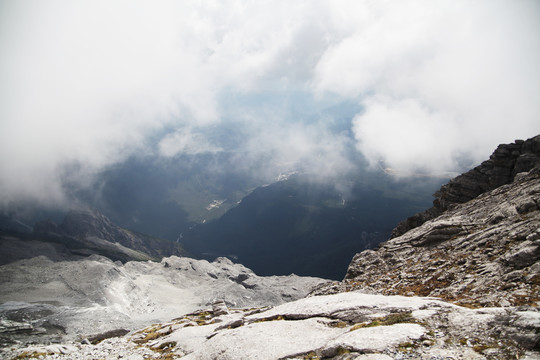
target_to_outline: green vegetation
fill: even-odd
[[[13,360],[32,359],[34,359],[49,355],[53,355],[53,353],[39,352],[31,351],[26,351],[11,359]]]
[[[384,317],[375,318],[371,322],[367,323],[362,323],[354,325],[350,330],[351,331],[357,330],[362,328],[366,328],[378,326],[387,326],[396,324],[401,323],[412,323],[416,322],[412,316],[410,312],[404,312],[402,313],[391,314]]]
[[[414,343],[410,342],[403,342],[398,345],[398,350],[401,352],[409,352],[414,349],[418,347],[418,345]]]
[[[314,352],[309,352],[309,353],[304,355],[303,358],[303,360],[320,360],[321,358]]]
[[[164,326],[160,325],[156,325],[151,327],[143,329],[135,334],[143,334],[144,336],[143,338],[134,340],[135,343],[140,344],[145,344],[151,341],[170,334],[172,333],[172,326]]]
[[[254,322],[257,323],[271,321],[275,321],[286,320],[285,316],[279,315],[277,316],[266,318],[259,319]]]

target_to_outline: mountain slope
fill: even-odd
[[[532,167],[514,175],[511,182],[486,191],[473,199],[451,206],[438,216],[384,243],[377,250],[367,250],[356,255],[350,264],[345,281],[321,284],[310,296],[270,308],[229,308],[221,301],[201,310],[122,336],[108,339],[97,345],[79,342],[59,345],[18,346],[0,349],[0,354],[10,358],[40,356],[45,359],[148,358],[169,359],[330,359],[334,360],[471,359],[485,360],[506,359],[540,359],[540,316],[538,295],[540,272],[540,165]],[[227,260],[221,259],[210,266],[205,262],[186,259],[166,259],[162,268],[178,270],[181,274],[202,269],[213,279],[227,273],[215,268],[229,268]],[[238,271],[228,277],[232,285],[250,289],[253,285],[247,272]],[[226,288],[219,296],[235,296],[239,287]],[[137,263],[138,268],[144,267],[146,275],[149,264]],[[115,272],[105,272],[108,277],[116,278]]]
[[[319,292],[326,293],[356,289],[367,289],[385,294],[435,296],[464,305],[477,306],[538,305],[540,301],[540,180],[540,136],[518,144],[534,144],[536,160],[527,162],[533,168],[528,171],[514,174],[508,169],[514,181],[497,187],[463,203],[455,203],[439,216],[384,243],[378,249],[365,251],[356,255],[350,265],[344,281]],[[454,193],[462,179],[471,179],[472,175],[468,173],[457,178],[441,189],[439,195],[452,188]],[[493,157],[497,156],[505,146],[500,146]],[[527,159],[534,159],[533,154],[528,154]],[[510,152],[505,152],[509,157],[514,155]],[[483,185],[479,181],[478,189]],[[469,180],[468,185],[475,185]],[[527,171],[527,167],[519,168]]]
[[[540,320],[539,313],[529,309],[511,308],[467,309],[433,298],[389,296],[350,292],[305,298],[271,308],[229,309],[222,303],[216,303],[211,307],[136,331],[125,336],[110,338],[96,345],[89,342],[54,345],[42,345],[0,350],[0,355],[18,359],[32,356],[47,359],[91,360],[96,359],[161,359],[226,360],[247,359],[284,360],[317,359],[337,360],[470,359],[479,360],[520,359],[529,360],[538,359],[538,353],[535,349],[535,326]]]
[[[183,235],[182,242],[190,252],[212,259],[217,256],[229,256],[264,275],[293,273],[335,279],[343,278],[344,270],[351,259],[351,254],[373,247],[388,238],[391,230],[400,219],[425,207],[431,199],[426,189],[409,192],[423,194],[416,198],[399,193],[406,185],[394,182],[384,173],[367,174],[371,179],[349,183],[346,190],[338,191],[336,184],[323,184],[310,182],[307,176],[297,175],[270,185],[258,188],[243,199],[241,203],[217,220],[198,226]],[[427,189],[434,188],[438,180],[426,180],[423,184]],[[418,180],[413,187],[418,190],[422,181]]]
[[[21,259],[43,255],[53,260],[70,260],[95,254],[105,256],[113,260],[118,260],[124,262],[134,260],[158,260],[165,256],[175,255],[182,256],[188,254],[179,244],[138,233],[119,227],[102,214],[95,210],[77,210],[68,213],[61,224],[57,224],[51,221],[42,221],[35,225],[32,233],[6,229],[0,233],[0,248],[2,252],[0,256],[0,264],[9,263]]]
[[[160,262],[129,262],[125,264],[115,263],[104,257],[94,255],[78,261],[52,261],[44,257],[35,257],[0,266],[0,344],[10,344],[17,340],[33,342],[39,341],[44,343],[69,339],[74,340],[79,336],[90,336],[106,331],[123,328],[131,329],[185,314],[213,304],[217,299],[233,307],[244,307],[276,305],[303,297],[315,286],[326,281],[321,279],[294,276],[280,277],[260,277],[242,265],[233,263],[224,257],[211,262],[173,256],[165,258]]]
[[[515,143],[499,145],[488,160],[471,170],[453,179],[434,194],[435,199],[431,208],[415,215],[399,223],[392,232],[392,237],[397,237],[429,220],[437,217],[454,205],[464,203],[475,198],[479,195],[502,185],[511,183],[519,173],[527,172],[536,166],[540,165],[540,135],[524,141],[517,139]]]

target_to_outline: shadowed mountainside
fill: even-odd
[[[261,275],[284,275],[292,273],[341,280],[353,253],[374,247],[389,237],[391,230],[399,220],[427,206],[431,198],[426,190],[440,186],[440,179],[417,179],[414,184],[396,182],[388,175],[381,172],[363,174],[361,179],[348,184],[348,191],[338,191],[335,184],[323,184],[310,182],[307,176],[299,175],[256,189],[236,206],[218,219],[196,227],[183,235],[182,243],[189,252],[211,260],[217,256],[228,256],[246,265]]]
[[[183,258],[164,259],[161,263],[129,263],[113,271],[102,272],[108,286],[103,293],[117,303],[130,306],[145,304],[149,294],[166,294],[159,289],[198,293],[201,286],[209,285],[210,294],[224,297],[226,301],[202,301],[207,307],[126,335],[102,335],[109,338],[96,345],[86,340],[64,344],[17,346],[0,350],[9,357],[41,356],[45,359],[148,358],[173,359],[310,359],[355,360],[430,359],[538,359],[540,348],[539,280],[540,276],[540,165],[512,174],[512,181],[482,193],[467,201],[449,206],[442,214],[384,243],[377,250],[366,250],[356,255],[350,264],[345,281],[320,283],[320,279],[286,277],[294,283],[286,285],[287,291],[278,290],[278,299],[293,298],[289,286],[296,292],[295,281],[304,280],[304,285],[320,284],[308,297],[269,308],[228,308],[227,303],[239,301],[243,305],[252,301],[250,291],[261,288],[264,297],[284,278],[259,278],[241,265],[234,265],[224,258],[212,263]],[[117,278],[122,278],[131,303],[118,298]],[[86,261],[100,261],[95,266],[117,267],[114,263],[94,258]],[[15,272],[14,276],[25,277],[25,272],[10,266],[4,268]],[[58,286],[62,285],[40,272],[40,282],[51,280]],[[35,288],[22,280],[23,287]],[[183,303],[192,297],[182,296]],[[196,281],[189,285],[184,279]],[[74,278],[60,276],[65,281]]]
[[[158,260],[165,256],[184,256],[188,253],[179,244],[138,233],[122,228],[111,222],[107,217],[95,210],[77,210],[68,213],[61,224],[57,224],[51,221],[41,221],[34,226],[33,232],[19,230],[27,229],[20,226],[15,229],[11,222],[3,221],[7,224],[0,233],[0,247],[2,251],[0,258],[0,264],[8,263],[21,259],[44,255],[53,260],[70,260],[88,256],[93,254],[105,256],[115,261],[118,260],[124,262],[134,260]]]

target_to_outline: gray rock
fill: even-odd
[[[203,308],[209,309],[218,300],[214,310],[219,314],[228,314],[227,305],[234,307],[252,307],[276,305],[303,297],[315,286],[327,282],[323,279],[294,276],[260,277],[241,264],[235,264],[226,259],[219,259],[214,262],[177,257],[164,258],[161,263],[149,262],[129,262],[124,265],[113,262],[105,257],[95,255],[79,261],[62,261],[54,262],[44,257],[23,260],[0,267],[0,316],[22,323],[26,316],[32,319],[32,325],[23,325],[29,334],[15,333],[16,329],[22,330],[22,325],[0,328],[13,333],[10,337],[22,341],[55,341],[59,337],[71,339],[79,335],[87,337],[121,328],[129,330],[154,322],[168,319]],[[246,276],[253,285],[249,288],[230,279]],[[46,329],[38,336],[31,327]]]
[[[224,301],[222,300],[221,300],[214,302],[212,305],[213,315],[216,316],[225,315],[229,314],[229,311]]]
[[[34,328],[31,323],[25,322],[21,322],[13,321],[5,319],[0,319],[0,333],[26,332],[29,332],[35,329]]]
[[[130,358],[135,359],[165,357],[189,359],[297,359],[316,358],[335,359],[482,359],[488,356],[495,358],[506,358],[508,354],[526,351],[533,359],[538,353],[534,351],[535,330],[540,324],[540,313],[535,309],[506,308],[474,309],[462,308],[437,299],[412,297],[373,295],[355,292],[311,297],[284,304],[255,313],[245,310],[232,310],[229,314],[220,316],[224,325],[213,322],[211,317],[203,323],[200,319],[207,316],[205,312],[197,312],[172,321],[153,325],[129,337],[109,339],[95,346],[80,346],[63,353],[56,351],[54,355],[46,355],[43,359],[72,359],[87,360],[99,358]],[[23,347],[16,350],[7,350],[10,357],[44,347]],[[365,317],[347,316],[348,321],[335,319],[336,314],[353,314],[361,314]],[[505,339],[501,343],[493,339]],[[199,319],[196,323],[189,319]]]
[[[483,193],[464,203],[455,203],[438,216],[384,243],[376,250],[368,250],[354,256],[343,282],[327,284],[315,290],[314,294],[328,294],[357,289],[392,295],[405,295],[436,296],[460,304],[477,307],[489,306],[536,305],[540,300],[540,208],[540,165],[521,175],[514,181]],[[449,187],[441,189],[441,194],[456,186],[473,188],[474,179],[468,174],[465,184],[460,180]],[[498,149],[490,163],[503,161],[502,157],[512,153],[504,151],[504,146]],[[519,146],[536,144],[540,136],[523,143]]]

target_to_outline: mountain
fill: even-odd
[[[463,181],[477,189],[472,179],[478,168],[453,180],[439,190],[436,200],[446,198],[449,191],[466,200],[449,205],[438,214],[383,243],[377,248],[356,254],[343,281],[321,282],[307,297],[295,300],[288,289],[278,300],[294,300],[273,307],[238,308],[251,300],[247,292],[259,288],[261,279],[243,267],[222,258],[213,263],[183,258],[164,259],[161,264],[134,262],[112,270],[117,264],[94,258],[80,267],[71,261],[64,272],[48,267],[39,258],[3,266],[0,272],[6,279],[20,279],[24,281],[7,281],[1,285],[21,298],[33,300],[34,289],[47,290],[52,285],[66,293],[74,294],[72,302],[84,295],[88,299],[109,299],[113,309],[145,309],[149,298],[150,309],[165,308],[173,301],[165,294],[173,294],[174,304],[184,304],[191,299],[187,293],[203,293],[201,287],[226,300],[204,298],[203,308],[174,318],[130,333],[108,332],[86,340],[60,344],[40,345],[19,344],[0,349],[0,355],[8,358],[79,359],[112,358],[145,359],[290,359],[376,360],[409,359],[540,359],[540,300],[538,296],[540,272],[540,162],[535,159],[540,153],[535,151],[523,153],[530,161],[528,166],[512,167],[511,178],[471,196],[455,189],[471,189],[457,184]],[[1,305],[14,318],[7,322],[13,330],[31,331],[29,324],[15,319],[25,313],[14,302]],[[93,281],[78,283],[79,273],[92,275],[96,267],[101,268],[99,281],[104,287],[87,286]],[[497,149],[528,143],[537,150],[540,136],[526,141],[502,146]],[[497,180],[498,170],[487,175],[487,183]],[[38,323],[52,331],[60,329],[46,322]],[[302,278],[292,276],[288,287]],[[274,284],[284,283],[284,278],[273,278]],[[45,307],[35,311],[48,317]],[[313,285],[318,282],[307,279],[303,285]],[[14,283],[25,288],[22,292],[13,287]],[[121,287],[113,280],[124,278]],[[509,152],[506,156],[521,157],[517,153]]]
[[[115,223],[127,228],[168,240],[175,241],[181,233],[186,233],[190,227],[219,218],[257,187],[267,183],[275,182],[280,176],[294,172],[312,171],[309,159],[293,161],[277,161],[272,153],[284,151],[278,148],[263,150],[252,147],[254,129],[248,127],[232,118],[204,129],[204,134],[193,134],[195,138],[213,145],[206,152],[204,146],[198,152],[196,144],[173,156],[163,156],[158,153],[132,156],[123,162],[110,167],[95,176],[93,185],[83,190],[75,184],[65,184],[66,191],[75,202],[94,208],[105,214]],[[346,153],[340,161],[348,161],[358,168],[365,168],[366,162],[354,147],[352,133],[350,129],[350,119],[362,109],[359,104],[352,102],[344,102],[325,109],[314,108],[306,104],[305,100],[296,98],[294,103],[307,105],[294,115],[291,121],[303,126],[316,124],[332,136],[339,134],[348,139]],[[159,148],[159,142],[173,129],[155,135],[149,147]],[[23,204],[19,212],[25,215],[36,208],[38,204]],[[40,220],[44,217],[35,216],[31,219]],[[29,224],[34,222],[25,219]]]
[[[96,210],[77,210],[68,213],[61,224],[57,224],[51,221],[42,221],[34,225],[32,232],[20,231],[29,227],[23,227],[16,221],[4,221],[4,223],[18,224],[17,228],[5,226],[0,235],[0,248],[2,252],[0,259],[0,264],[8,263],[21,259],[42,255],[54,260],[70,260],[95,254],[105,256],[113,260],[118,260],[124,262],[132,260],[158,260],[165,256],[177,255],[182,256],[187,254],[179,244],[128,230],[120,227],[113,223],[105,216]]]
[[[499,146],[489,161],[451,181],[437,192],[436,210],[446,207],[442,214],[382,244],[378,249],[365,251],[356,255],[348,268],[345,280],[334,290],[353,289],[370,289],[379,293],[428,296],[436,296],[459,304],[476,307],[480,306],[539,305],[540,298],[540,135],[524,142],[520,140],[513,144]],[[500,163],[514,164],[504,168],[504,177],[495,165]],[[517,148],[526,148],[527,152],[509,151]],[[452,202],[444,199],[459,199]]]
[[[457,306],[434,298],[388,296],[351,292],[331,295],[310,297],[282,304],[272,308],[228,308],[222,303],[132,332],[125,336],[109,333],[109,338],[95,345],[78,342],[64,344],[36,345],[4,350],[4,355],[21,358],[41,355],[43,359],[77,359],[81,360],[126,358],[131,360],[150,359],[228,360],[245,359],[285,360],[316,359],[350,360],[455,359],[538,359],[538,352],[522,347],[516,340],[530,336],[534,337],[534,311],[511,308],[471,309]]]
[[[4,232],[25,233],[32,233],[32,227],[18,220],[12,218],[4,214],[0,214],[0,231]]]
[[[85,193],[79,195],[84,202],[106,214],[115,223],[127,228],[168,240],[175,241],[180,233],[187,231],[189,227],[221,216],[259,184],[243,174],[236,172],[230,163],[233,155],[227,152],[214,154],[180,155],[172,159],[160,159],[152,157],[132,157],[124,163],[103,172],[100,176],[99,189],[91,189]]]
[[[190,231],[183,233],[181,242],[190,252],[211,260],[217,256],[228,256],[242,263],[263,275],[283,275],[292,273],[334,279],[342,279],[352,254],[376,246],[390,236],[391,230],[399,220],[426,207],[431,200],[428,190],[440,185],[440,179],[416,179],[414,183],[396,181],[382,172],[367,173],[356,179],[345,179],[331,184],[310,181],[311,176],[297,174],[272,184],[256,189],[220,218],[195,227]]]
[[[527,140],[517,140],[511,144],[501,144],[486,161],[473,169],[453,179],[434,194],[435,199],[431,208],[406,219],[398,224],[392,233],[392,237],[397,237],[431,219],[435,218],[454,206],[468,201],[488,191],[512,182],[518,174],[529,171],[540,163],[540,135]]]

